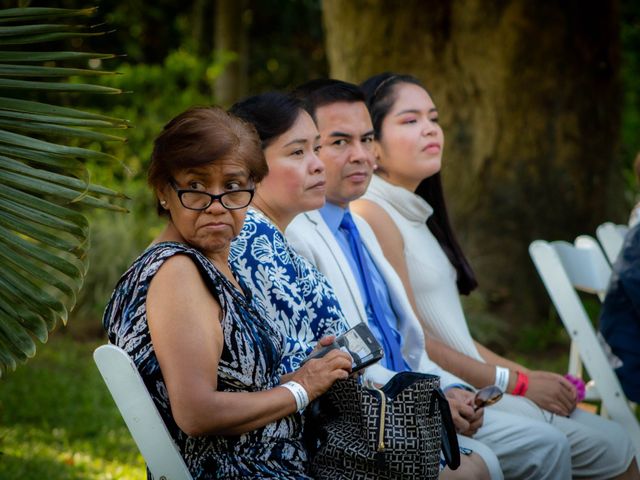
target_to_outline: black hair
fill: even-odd
[[[268,92],[243,99],[231,106],[229,112],[254,126],[262,143],[262,149],[266,148],[278,137],[291,128],[304,108],[301,101],[289,94],[277,92]]]
[[[293,90],[292,95],[301,100],[308,113],[317,121],[315,113],[322,106],[339,102],[345,102],[350,103],[361,102],[365,103],[365,96],[361,89],[357,85],[339,80],[333,79],[315,79],[299,86]]]
[[[395,102],[397,95],[394,86],[400,83],[407,83],[416,85],[426,90],[423,84],[417,78],[410,75],[397,75],[389,72],[385,72],[371,77],[361,84],[361,88],[365,95],[373,126],[376,139],[381,139],[381,134],[382,122]]]
[[[427,226],[433,234],[457,272],[457,285],[459,293],[467,295],[478,286],[475,275],[454,234],[449,218],[445,202],[440,172],[437,173],[421,181],[415,192],[432,206],[434,212],[427,221]],[[371,115],[376,139],[381,139],[383,121],[396,101],[397,96],[396,85],[406,83],[413,84],[427,90],[417,78],[409,75],[398,75],[388,72],[373,76],[362,83],[361,88],[365,94],[370,115]]]

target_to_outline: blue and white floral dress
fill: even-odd
[[[110,342],[124,349],[133,359],[169,431],[195,480],[226,478],[265,478],[306,479],[306,454],[301,441],[301,418],[299,414],[292,415],[245,434],[230,436],[210,436],[190,437],[180,430],[174,421],[164,380],[153,348],[146,317],[146,297],[151,280],[165,261],[174,255],[187,255],[197,266],[209,290],[220,304],[223,314],[220,320],[224,337],[224,346],[218,367],[217,390],[231,392],[268,390],[280,384],[279,368],[283,354],[283,337],[268,320],[258,314],[247,302],[242,294],[221,274],[209,260],[198,251],[181,243],[165,242],[150,247],[133,264],[120,280],[107,307],[103,320]]]
[[[312,350],[320,338],[329,335],[338,335],[347,330],[347,324],[335,293],[324,275],[320,272],[306,259],[295,252],[279,229],[262,212],[249,208],[243,228],[231,245],[230,264],[234,274],[245,290],[252,292],[252,303],[261,314],[271,319],[285,337],[285,348],[281,374],[295,371]]]

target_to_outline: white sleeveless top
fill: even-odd
[[[387,212],[398,227],[404,242],[404,252],[410,281],[415,298],[418,317],[431,335],[458,351],[483,362],[471,337],[460,301],[456,283],[457,273],[436,239],[426,225],[426,221],[433,213],[433,208],[421,197],[403,188],[391,184],[375,174],[367,191],[362,198],[374,202]]]

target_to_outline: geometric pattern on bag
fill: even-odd
[[[346,479],[358,480],[371,479],[407,479],[414,480],[437,479],[440,465],[441,433],[441,418],[436,391],[439,387],[439,377],[411,372],[402,372],[393,377],[391,381],[380,390],[364,387],[354,377],[338,382],[310,407],[305,428],[314,430],[319,441],[316,453],[311,452],[311,474],[314,478],[335,480]],[[383,432],[384,449],[380,449],[380,437]],[[385,420],[381,430],[381,419]]]

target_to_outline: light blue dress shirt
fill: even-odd
[[[334,204],[327,202],[319,211],[324,220],[340,246],[348,261],[357,283],[362,298],[364,302],[369,326],[375,336],[382,345],[387,344],[373,317],[373,313],[364,283],[364,280],[357,261],[352,252],[347,236],[339,227],[346,210]],[[378,320],[386,322],[395,337],[396,342],[401,346],[403,341],[397,329],[397,316],[392,307],[389,293],[386,283],[382,277],[365,245],[363,245],[367,266],[379,303],[382,308],[384,317]],[[380,363],[387,368],[391,368],[389,360],[386,355]],[[411,370],[405,360],[404,370]]]

